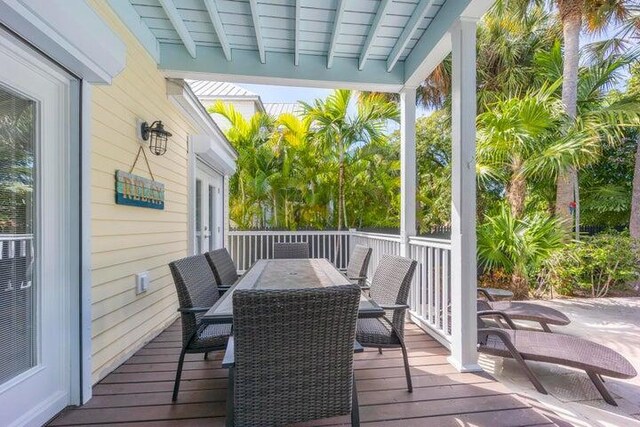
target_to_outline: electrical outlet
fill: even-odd
[[[147,272],[143,272],[136,274],[136,278],[135,282],[136,288],[135,287],[136,295],[138,295],[147,291],[148,290],[149,282],[149,273]]]

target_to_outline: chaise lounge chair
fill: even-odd
[[[484,289],[478,287],[478,293],[485,297],[486,300],[478,300],[478,311],[488,311],[493,310],[506,313],[512,320],[520,320],[538,322],[545,332],[552,332],[549,325],[565,326],[570,323],[570,319],[561,312],[552,308],[536,304],[531,303],[507,301],[495,301],[493,297]]]
[[[560,334],[552,334],[536,331],[518,330],[509,315],[503,312],[493,310],[489,311],[478,311],[478,351],[487,354],[516,360],[520,367],[534,386],[540,393],[549,394],[525,361],[532,361],[545,362],[584,370],[606,402],[612,405],[617,406],[615,401],[604,385],[602,376],[625,379],[633,378],[638,374],[633,366],[621,355],[613,350],[604,346],[581,338]],[[504,329],[487,326],[483,318],[500,318],[510,329]]]

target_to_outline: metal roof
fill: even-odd
[[[398,88],[421,81],[425,76],[416,77],[416,72],[423,73],[439,63],[450,50],[448,31],[461,14],[477,18],[491,5],[491,0],[109,0],[112,7],[159,63],[159,67],[172,77],[193,77],[207,75],[212,80],[224,80],[313,85],[312,81],[328,88],[327,82],[341,83],[345,86]]]
[[[257,98],[259,95],[231,83],[210,81],[186,80],[189,85],[196,96],[200,98],[230,99],[243,98]]]
[[[269,115],[277,118],[279,115],[287,113],[296,116],[301,117],[303,114],[303,110],[299,103],[264,103],[265,112]]]

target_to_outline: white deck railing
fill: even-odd
[[[419,263],[415,273],[409,300],[411,320],[426,329],[439,341],[448,348],[451,338],[451,320],[450,316],[451,288],[450,266],[451,244],[449,240],[418,237],[410,237],[409,242],[409,256]]]
[[[280,242],[308,242],[310,249],[310,257],[315,258],[327,258],[338,268],[346,268],[350,254],[349,237],[350,231],[344,231],[230,231],[228,235],[228,249],[240,272],[247,270],[256,260],[272,258],[274,244]]]
[[[401,241],[399,235],[352,231],[229,231],[229,250],[240,271],[246,271],[257,259],[271,258],[273,254],[273,245],[277,242],[309,242],[311,258],[328,258],[339,268],[346,268],[352,248],[358,244],[373,248],[367,276],[370,280],[382,256],[386,254],[400,255]],[[448,348],[451,336],[451,321],[449,313],[451,284],[450,277],[450,265],[451,245],[450,240],[420,237],[410,237],[407,255],[418,262],[411,289],[409,301],[411,320],[426,330]]]

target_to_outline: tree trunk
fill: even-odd
[[[512,287],[511,291],[513,292],[515,300],[523,300],[528,298],[529,294],[529,289],[528,282],[526,276],[522,273],[515,271],[512,274]]]
[[[513,170],[510,181],[507,187],[507,193],[506,197],[511,209],[512,216],[516,218],[520,218],[524,210],[526,194],[526,181],[522,175],[518,173],[522,163],[518,160],[514,160],[512,167]]]
[[[566,114],[574,120],[577,113],[577,90],[579,59],[579,47],[583,0],[563,0],[558,3],[563,27],[564,46],[563,57],[563,71],[562,100]],[[572,167],[559,175],[557,181],[556,208],[556,216],[565,221],[566,227],[570,229],[573,224],[573,216],[570,211],[570,206],[575,201],[575,189],[577,185],[577,171]]]
[[[344,155],[342,147],[342,143],[340,143],[339,148],[339,165],[338,202],[338,230],[342,230],[342,224],[343,216],[342,211],[344,204]]]
[[[635,159],[634,174],[632,190],[631,212],[629,225],[630,233],[632,238],[640,241],[640,133],[637,134],[636,140],[637,146]]]

